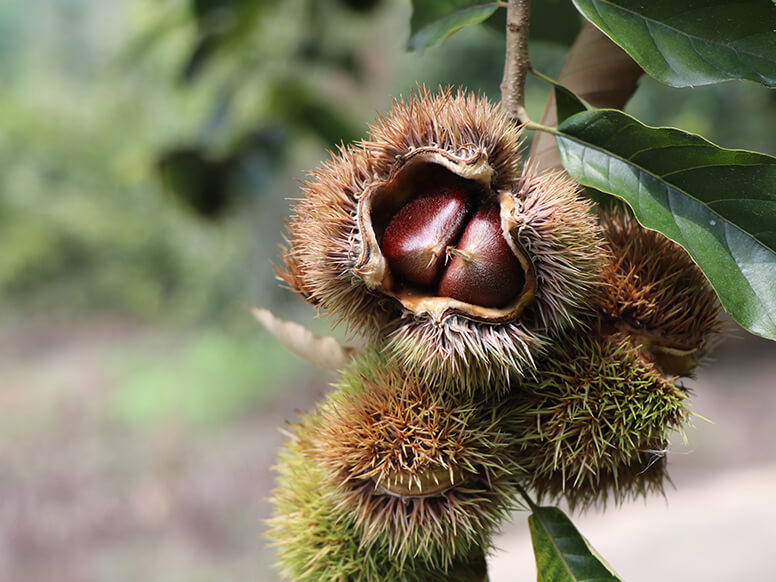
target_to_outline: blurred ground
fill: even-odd
[[[265,499],[272,483],[269,471],[280,436],[281,419],[295,417],[295,409],[319,398],[326,382],[313,382],[311,369],[293,373],[281,348],[251,344],[252,358],[263,372],[242,374],[251,382],[250,390],[234,396],[234,362],[224,358],[203,366],[201,350],[217,351],[218,340],[189,337],[149,330],[122,321],[103,321],[75,327],[53,327],[45,323],[5,330],[0,339],[0,467],[0,581],[7,582],[175,581],[272,580],[266,549],[260,534],[268,510]],[[279,394],[274,387],[292,383],[293,389]],[[190,402],[203,399],[203,390],[208,401],[199,407]]]
[[[280,425],[319,399],[327,381],[274,347],[262,334],[242,348],[216,332],[192,335],[164,333],[121,320],[103,320],[72,327],[42,322],[7,328],[0,336],[0,466],[0,579],[4,582],[181,581],[276,580],[261,533],[275,450],[281,440]],[[749,338],[726,343],[718,352],[718,360],[691,383],[696,411],[715,423],[698,420],[688,434],[690,445],[675,443],[671,463],[676,488],[666,497],[575,517],[578,527],[626,580],[765,580],[770,574],[769,533],[776,518],[776,467],[774,411],[776,404],[774,345]],[[536,579],[524,515],[518,514],[497,543],[502,550],[491,562],[492,582]],[[237,360],[252,360],[247,369],[234,374]],[[231,372],[230,382],[218,381],[227,366]],[[202,353],[217,353],[208,364]]]

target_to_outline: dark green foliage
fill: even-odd
[[[344,142],[349,143],[361,138],[363,133],[336,104],[326,103],[309,87],[302,83],[288,83],[276,87],[271,99],[271,108],[279,118],[288,120],[289,124],[299,133],[312,133],[317,135],[326,146],[332,147]]]
[[[530,28],[530,40],[551,43],[566,46],[570,46],[574,41],[581,27],[583,20],[575,10],[572,4],[567,0],[534,0],[531,5]]]
[[[493,3],[468,7],[449,14],[424,26],[412,35],[409,42],[409,48],[421,54],[424,49],[434,46],[464,27],[483,22],[494,14],[499,7]]]
[[[216,158],[209,156],[206,151],[196,145],[185,146],[171,149],[163,153],[157,161],[158,170],[167,191],[186,207],[203,219],[214,221],[220,220],[237,205],[240,198],[266,194],[265,189],[271,184],[271,176],[277,166],[281,164],[286,154],[287,137],[279,126],[258,127],[254,132],[243,137],[230,154]]]
[[[748,79],[773,87],[776,83],[776,5],[766,0],[687,0],[680,2],[673,0],[573,0],[578,9],[592,22],[623,48],[651,75],[664,82],[674,86],[695,86],[732,79]]]
[[[624,199],[632,206],[639,222],[661,232],[685,248],[709,279],[724,306],[736,320],[753,333],[776,340],[776,222],[773,218],[776,211],[776,158],[747,151],[723,149],[698,136],[670,128],[649,128],[628,115],[612,110],[581,112],[559,125],[558,144],[565,168],[583,184]]]
[[[192,13],[195,19],[198,34],[189,57],[181,73],[181,81],[192,82],[208,67],[215,56],[223,50],[245,43],[266,9],[271,3],[267,0],[190,0]]]
[[[557,508],[532,506],[532,513],[529,517],[529,525],[537,564],[538,582],[621,582],[619,578],[594,550],[565,514]]]
[[[464,27],[484,22],[485,26],[503,36],[506,25],[506,10],[496,2],[464,0],[412,0],[413,7],[409,48],[419,52],[442,41]],[[542,0],[533,3],[531,7],[531,19],[530,23],[532,40],[568,46],[572,44],[580,28],[582,20],[568,0]]]
[[[488,2],[475,2],[471,0],[413,0],[412,5],[412,12],[410,23],[411,35],[413,35],[421,29],[434,22],[446,17],[455,12],[470,8],[475,5],[483,5]]]
[[[380,4],[381,0],[341,0],[342,3],[350,9],[356,12],[363,13],[367,13],[375,9]]]
[[[219,219],[232,204],[234,193],[229,184],[230,162],[208,159],[201,150],[182,148],[165,152],[158,162],[159,170],[167,188],[175,197],[201,217],[212,220]]]

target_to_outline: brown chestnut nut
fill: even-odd
[[[460,186],[441,186],[412,200],[401,208],[389,222],[382,238],[381,249],[393,274],[408,282],[424,286],[435,286],[440,278],[446,262],[446,249],[457,241],[460,236],[469,213],[469,202],[467,193]]]
[[[495,206],[486,206],[479,209],[469,222],[456,248],[449,251],[452,258],[441,279],[438,295],[485,307],[504,307],[516,298],[524,286],[525,276],[521,264],[507,243],[502,232],[499,208]]]

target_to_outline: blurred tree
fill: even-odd
[[[7,0],[0,5],[0,220],[4,242],[0,254],[0,295],[6,308],[41,310],[65,307],[75,313],[97,308],[150,317],[198,319],[239,312],[257,296],[269,303],[291,297],[276,287],[269,263],[276,256],[282,217],[298,187],[292,181],[323,157],[323,150],[362,136],[366,121],[417,84],[464,84],[498,100],[503,61],[503,11],[417,56],[404,53],[410,29],[411,8],[408,0],[353,3],[342,0],[289,0],[285,2],[230,0],[102,3],[91,0]],[[646,78],[628,109],[651,125],[677,125],[703,134],[721,145],[776,152],[771,128],[776,121],[771,92],[752,83],[715,85],[694,90],[669,88]],[[568,1],[534,1],[532,63],[554,75],[580,22]],[[538,119],[550,90],[539,82],[529,79],[527,108]],[[218,225],[211,229],[177,210],[180,205]]]

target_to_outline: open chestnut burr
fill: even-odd
[[[521,128],[483,97],[447,90],[435,95],[422,90],[405,102],[395,102],[393,111],[370,129],[368,139],[341,150],[302,186],[306,196],[296,204],[289,226],[288,244],[279,276],[295,291],[383,346],[386,356],[437,386],[477,390],[486,385],[500,389],[534,369],[534,359],[556,335],[583,323],[592,311],[606,253],[597,221],[575,182],[562,173],[536,174],[521,157]]]
[[[482,152],[475,153],[476,158],[460,160],[432,148],[414,150],[392,178],[365,192],[359,203],[359,226],[364,238],[361,255],[354,269],[367,285],[397,299],[408,310],[438,318],[455,311],[485,321],[513,320],[532,299],[536,291],[536,278],[532,263],[516,236],[503,230],[510,227],[508,217],[502,221],[502,209],[509,211],[510,196],[505,193],[500,196],[490,188],[493,171]]]

